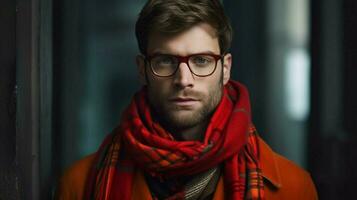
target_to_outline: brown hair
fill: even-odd
[[[232,28],[229,19],[225,14],[222,6],[219,0],[148,0],[139,15],[139,17],[136,23],[136,36],[141,54],[145,55],[147,50],[148,40],[150,33],[156,31],[160,33],[171,34],[180,33],[200,23],[207,23],[215,29],[218,37],[221,53],[225,53],[229,50],[232,38]]]

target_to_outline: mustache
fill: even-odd
[[[186,89],[182,90],[174,90],[169,96],[170,98],[181,97],[185,97],[189,98],[200,99],[204,98],[205,95],[202,92],[190,89]]]

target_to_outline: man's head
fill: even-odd
[[[227,83],[230,77],[231,55],[227,53],[232,37],[232,30],[227,18],[223,13],[223,9],[218,0],[149,0],[142,11],[136,25],[136,33],[140,50],[143,55],[136,57],[141,77],[147,85],[149,102],[157,118],[162,122],[165,127],[175,131],[190,129],[208,121],[221,99],[223,89],[223,85]]]
[[[157,32],[172,35],[182,32],[200,23],[206,23],[213,27],[218,38],[221,54],[228,52],[232,38],[232,28],[229,20],[224,13],[223,8],[219,0],[148,0],[148,1],[143,8],[136,23],[136,35],[139,47],[139,49],[143,55],[147,55],[147,48],[149,37],[152,32]]]

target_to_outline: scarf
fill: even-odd
[[[258,137],[254,126],[251,122],[251,114],[248,90],[241,84],[234,81],[229,81],[224,88],[222,98],[211,118],[204,137],[203,141],[178,141],[168,132],[152,119],[150,108],[146,99],[146,92],[145,88],[136,93],[128,108],[124,111],[120,125],[105,139],[96,154],[95,163],[90,172],[85,194],[86,199],[113,200],[127,200],[131,199],[132,186],[135,170],[141,170],[157,178],[168,179],[183,176],[188,176],[203,172],[223,164],[222,174],[225,185],[225,194],[228,199],[238,200],[245,199],[264,199],[263,181],[259,159]]]

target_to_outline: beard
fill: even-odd
[[[208,122],[215,110],[217,106],[221,100],[223,91],[223,75],[221,79],[215,86],[210,87],[207,94],[189,89],[173,89],[168,96],[185,96],[194,98],[200,100],[200,104],[199,108],[186,110],[179,107],[180,106],[171,105],[168,103],[166,98],[162,98],[154,92],[154,88],[148,87],[148,95],[149,103],[152,109],[152,113],[155,119],[167,130],[171,132],[174,132],[187,129],[192,128],[201,124]]]

